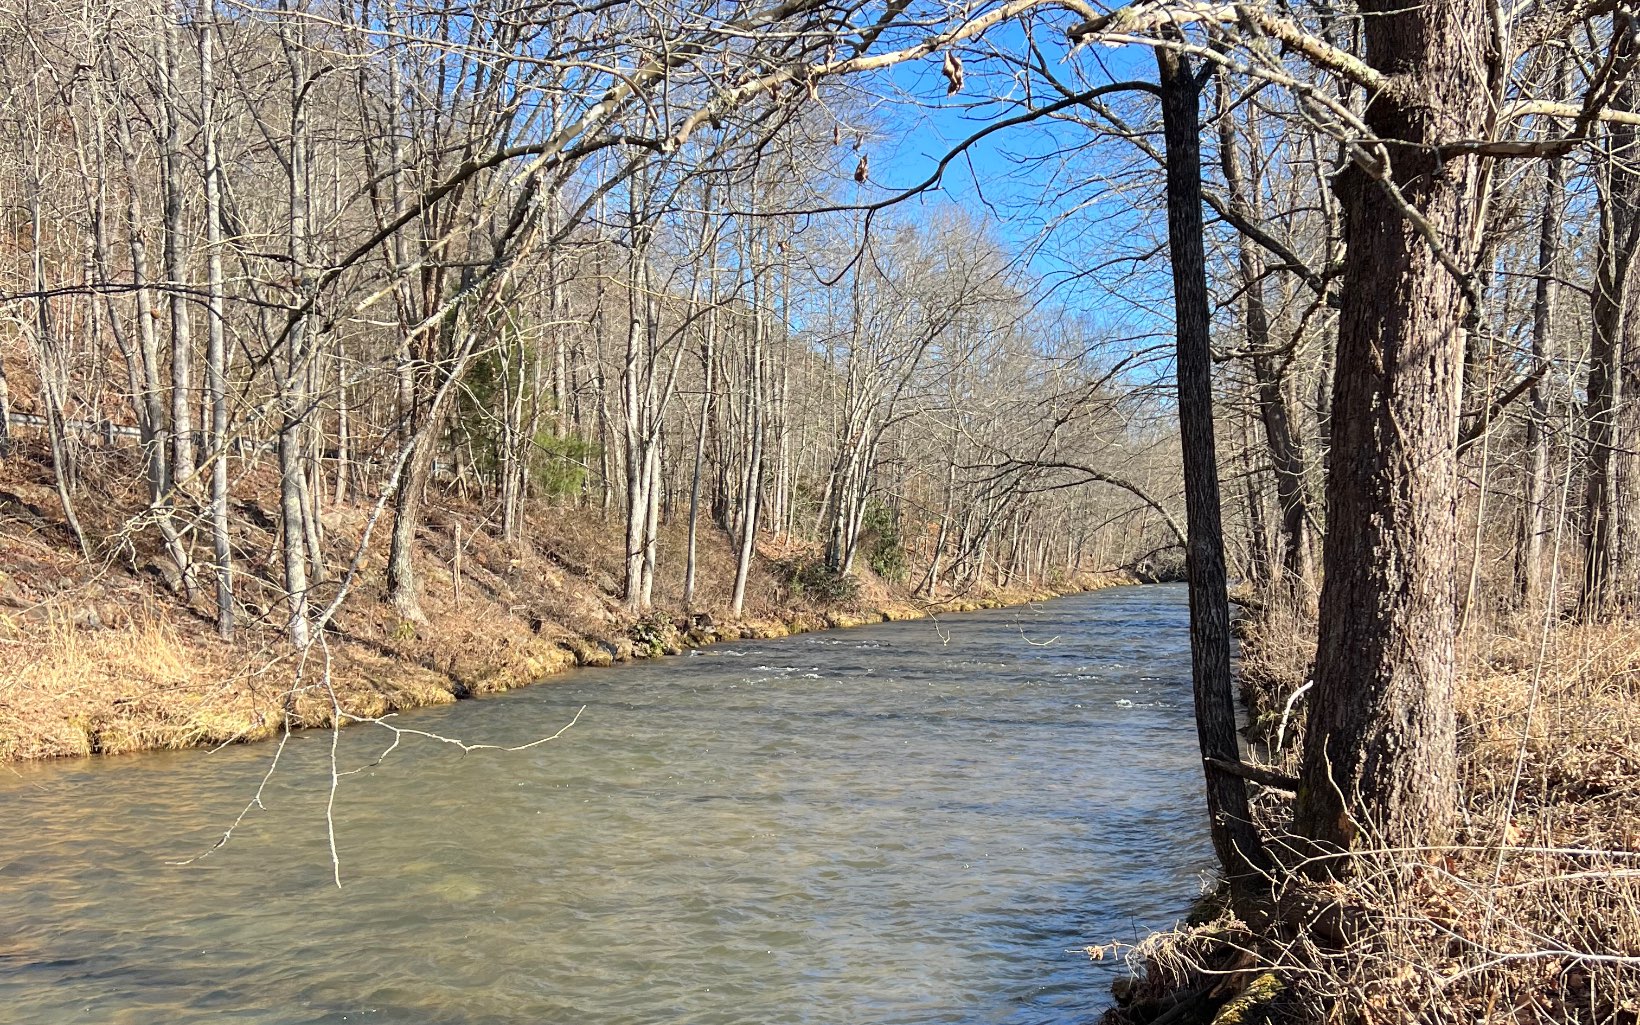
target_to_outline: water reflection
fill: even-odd
[[[403,717],[404,724],[497,744],[519,744],[555,730],[586,705],[581,721],[558,741],[521,753],[471,752],[415,741],[345,781],[336,818],[346,887],[334,889],[324,827],[329,735],[295,737],[263,800],[225,849],[185,867],[170,863],[204,851],[255,791],[274,749],[266,746],[27,766],[0,775],[0,1003],[9,1022],[755,1023],[1068,1022],[1092,1020],[1107,1000],[1108,972],[1079,953],[1085,943],[1134,938],[1182,913],[1208,860],[1191,725],[1183,590],[1151,587],[1102,592],[1036,607],[725,647],[612,670],[587,670],[547,686]],[[367,766],[388,740],[362,728],[342,735],[343,768]]]

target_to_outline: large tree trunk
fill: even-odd
[[[1199,83],[1185,57],[1167,49],[1157,49],[1166,150],[1168,241],[1175,297],[1177,383],[1187,514],[1190,627],[1195,706],[1214,848],[1237,893],[1244,895],[1268,860],[1257,829],[1252,822],[1244,779],[1215,767],[1210,760],[1240,761],[1231,670],[1231,643],[1211,381],[1210,306],[1206,284],[1201,187]]]
[[[432,471],[445,422],[454,404],[479,339],[477,330],[463,326],[451,330],[450,357],[440,368],[445,376],[433,391],[415,431],[405,443],[410,449],[393,500],[393,518],[386,578],[389,601],[404,619],[423,623],[426,618],[420,604],[414,552],[423,500]]]
[[[1456,448],[1468,300],[1458,279],[1386,185],[1354,165],[1338,180],[1346,214],[1342,303],[1331,412],[1331,469],[1328,486],[1317,665],[1295,819],[1296,830],[1323,851],[1353,850],[1376,844],[1416,846],[1448,841],[1457,805],[1453,694],[1456,615]],[[1477,190],[1476,158],[1434,149],[1442,141],[1482,137],[1487,129],[1488,8],[1479,0],[1417,6],[1375,0],[1362,5],[1367,62],[1389,76],[1389,83],[1366,108],[1367,124],[1387,145],[1390,179],[1458,268],[1467,266]],[[1347,872],[1343,861],[1317,862],[1321,871]]]
[[[420,517],[421,503],[436,451],[436,431],[429,430],[419,434],[407,443],[412,447],[393,498],[393,514],[386,579],[389,600],[401,617],[410,622],[426,622],[426,617],[420,606],[419,589],[416,578],[414,548]]]

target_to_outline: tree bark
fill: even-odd
[[[227,382],[228,352],[226,341],[221,170],[214,113],[215,90],[213,36],[215,24],[214,10],[211,20],[200,26],[198,41],[204,157],[204,184],[206,233],[207,319],[206,392],[209,420],[207,446],[211,454],[210,513],[216,588],[216,624],[219,637],[230,640],[234,634],[233,574],[228,511],[229,486],[227,441],[229,418]]]
[[[177,483],[191,479],[195,470],[191,385],[192,349],[189,309],[190,298],[182,293],[187,276],[186,236],[183,215],[183,159],[181,133],[178,32],[177,19],[167,6],[159,16],[162,22],[160,52],[160,91],[163,125],[161,174],[163,189],[163,256],[169,291],[169,312],[172,337],[171,368],[171,480]]]
[[[1284,367],[1273,350],[1264,286],[1265,269],[1262,252],[1244,236],[1238,236],[1238,267],[1242,281],[1245,335],[1255,382],[1258,411],[1274,473],[1282,539],[1282,568],[1289,583],[1307,588],[1313,580],[1309,501],[1305,483],[1306,471],[1303,444],[1292,425],[1284,378]],[[1250,220],[1259,220],[1254,193],[1243,177],[1226,90],[1221,85],[1219,121],[1221,164],[1232,210]]]
[[[754,554],[763,486],[765,434],[763,410],[765,400],[764,331],[763,313],[759,305],[760,290],[756,282],[757,267],[754,261],[753,268],[751,325],[747,363],[747,386],[750,399],[748,428],[750,435],[741,517],[741,536],[731,600],[731,615],[738,618],[742,614],[750,568]]]
[[[1165,137],[1168,234],[1175,302],[1177,386],[1187,513],[1187,557],[1193,687],[1200,748],[1204,759],[1240,761],[1231,666],[1231,643],[1212,394],[1210,328],[1211,309],[1206,284],[1201,188],[1199,81],[1185,56],[1164,48],[1157,49]],[[1221,865],[1238,894],[1246,895],[1269,860],[1250,812],[1245,781],[1203,762],[1213,844]]]
[[[1525,436],[1525,465],[1522,484],[1521,537],[1517,550],[1516,577],[1521,604],[1530,608],[1543,598],[1543,547],[1549,482],[1547,389],[1540,373],[1529,388]],[[1557,289],[1556,278],[1564,194],[1564,168],[1560,157],[1547,161],[1540,224],[1531,349],[1531,374],[1547,365]],[[1564,83],[1564,62],[1556,74],[1557,83]]]
[[[1333,382],[1327,512],[1317,662],[1295,818],[1296,831],[1324,854],[1383,844],[1412,847],[1449,841],[1457,806],[1453,689],[1457,545],[1456,456],[1467,298],[1458,278],[1437,256],[1436,244],[1458,268],[1467,267],[1477,191],[1477,158],[1434,148],[1449,139],[1480,138],[1486,129],[1489,21],[1482,0],[1416,6],[1373,0],[1362,5],[1367,62],[1390,77],[1364,116],[1390,160],[1385,183],[1356,163],[1338,180],[1346,218],[1339,336]],[[1313,862],[1317,872],[1348,873],[1346,860]],[[1433,234],[1433,246],[1401,205],[1403,199]]]
[[[1585,492],[1586,547],[1579,610],[1587,618],[1605,617],[1628,599],[1633,582],[1626,566],[1635,539],[1625,535],[1633,529],[1624,485],[1632,483],[1632,460],[1624,450],[1626,428],[1632,427],[1632,400],[1625,387],[1635,370],[1630,366],[1640,355],[1627,352],[1630,330],[1631,276],[1636,245],[1640,242],[1640,177],[1631,166],[1637,154],[1637,134],[1632,126],[1608,124],[1601,162],[1597,251],[1585,413],[1588,424],[1587,482]],[[1631,17],[1621,12],[1613,17],[1614,52],[1624,58],[1633,53]],[[1636,86],[1632,81],[1624,84],[1610,102],[1613,109],[1632,110],[1636,105]]]
[[[683,597],[685,610],[693,611],[697,579],[697,547],[702,475],[714,397],[714,337],[717,327],[717,315],[715,285],[708,296],[708,306],[702,344],[702,393],[691,474],[687,532],[687,545]]]

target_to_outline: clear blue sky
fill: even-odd
[[[917,207],[948,203],[990,214],[1005,239],[1028,256],[1027,269],[1055,288],[1051,299],[1118,336],[1153,335],[1171,330],[1171,286],[1164,252],[1136,271],[1119,257],[1150,251],[1166,238],[1158,182],[1141,189],[1125,188],[1123,171],[1143,164],[1131,144],[1110,138],[1090,147],[1090,134],[1084,126],[1044,119],[1002,130],[983,139],[948,167],[940,187],[897,208],[899,216],[915,216]],[[969,57],[964,91],[948,99],[938,57],[896,67],[888,79],[901,98],[884,106],[882,136],[870,145],[872,198],[881,198],[923,181],[951,149],[990,123],[1019,114],[1024,87],[1011,79],[1012,69],[1000,60]],[[1154,79],[1154,65],[1147,51],[1105,49],[1071,57],[1088,82]],[[1013,30],[991,42],[991,46],[1021,44],[1020,32]],[[1054,71],[1067,84],[1076,82],[1069,66]],[[1059,98],[1039,89],[1034,94],[1039,105]],[[1071,276],[1112,261],[1116,264],[1103,272]]]

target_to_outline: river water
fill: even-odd
[[[541,687],[398,717],[400,725],[477,742],[517,745],[555,731],[586,707],[562,738],[522,752],[462,751],[413,737],[372,767],[391,737],[372,726],[344,730],[334,814],[343,888],[334,886],[325,825],[331,734],[295,734],[255,809],[222,848],[191,864],[239,814],[268,770],[273,744],[17,766],[0,773],[0,1015],[8,1023],[532,1023],[1019,1023],[1092,1021],[1106,1004],[1113,966],[1090,963],[1083,946],[1137,938],[1182,916],[1210,862],[1191,712],[1184,590],[1166,585],[1111,590],[1028,607],[707,648],[682,657],[576,672]]]

